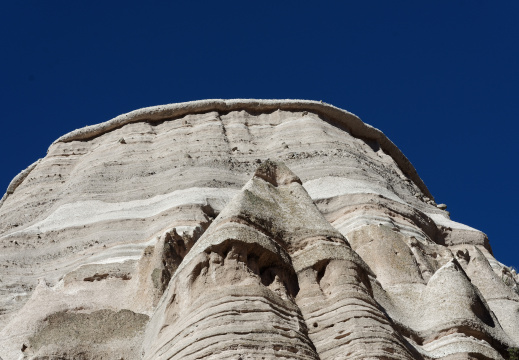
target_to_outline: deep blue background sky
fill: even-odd
[[[519,1],[446,1],[433,4],[414,1],[261,2],[253,1],[228,2],[162,1],[138,2],[15,1],[0,5],[0,29],[1,155],[0,192],[4,192],[13,177],[45,153],[49,145],[58,137],[74,129],[108,120],[116,115],[146,106],[210,98],[294,98],[322,100],[355,113],[368,123],[382,130],[413,163],[438,202],[447,202],[453,220],[478,228],[488,234],[497,259],[519,268],[517,224],[519,196],[517,192],[519,111]]]

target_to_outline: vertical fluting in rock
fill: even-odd
[[[207,100],[138,110],[101,124],[74,131],[53,142],[47,154],[14,179],[0,203],[0,358],[4,360],[35,359],[243,359],[504,359],[509,350],[519,346],[519,302],[517,273],[494,259],[488,238],[479,231],[451,220],[443,204],[438,206],[408,160],[385,136],[350,113],[319,102],[288,100]]]

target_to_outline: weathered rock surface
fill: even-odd
[[[7,359],[443,359],[506,359],[507,349],[519,346],[519,299],[517,274],[494,259],[487,237],[479,231],[451,220],[444,204],[437,204],[405,156],[379,131],[363,123],[352,114],[321,102],[288,100],[210,100],[140,109],[105,123],[77,130],[55,141],[45,156],[15,178],[0,203],[0,359]]]

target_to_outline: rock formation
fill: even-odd
[[[354,115],[322,102],[291,100],[209,100],[140,109],[100,124],[73,131],[53,142],[46,155],[13,179],[0,205],[0,359],[322,359],[504,359],[519,343],[519,279],[516,273],[494,259],[487,237],[479,231],[451,220],[443,204],[438,206],[411,164],[389,139]]]

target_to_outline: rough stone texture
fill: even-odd
[[[451,220],[444,204],[437,204],[405,156],[379,131],[365,124],[352,114],[320,102],[292,100],[209,100],[141,109],[65,135],[52,144],[46,157],[37,161],[13,180],[0,203],[0,359],[469,359],[502,359],[510,348],[519,346],[519,295],[517,274],[494,259],[487,237],[479,231]]]

